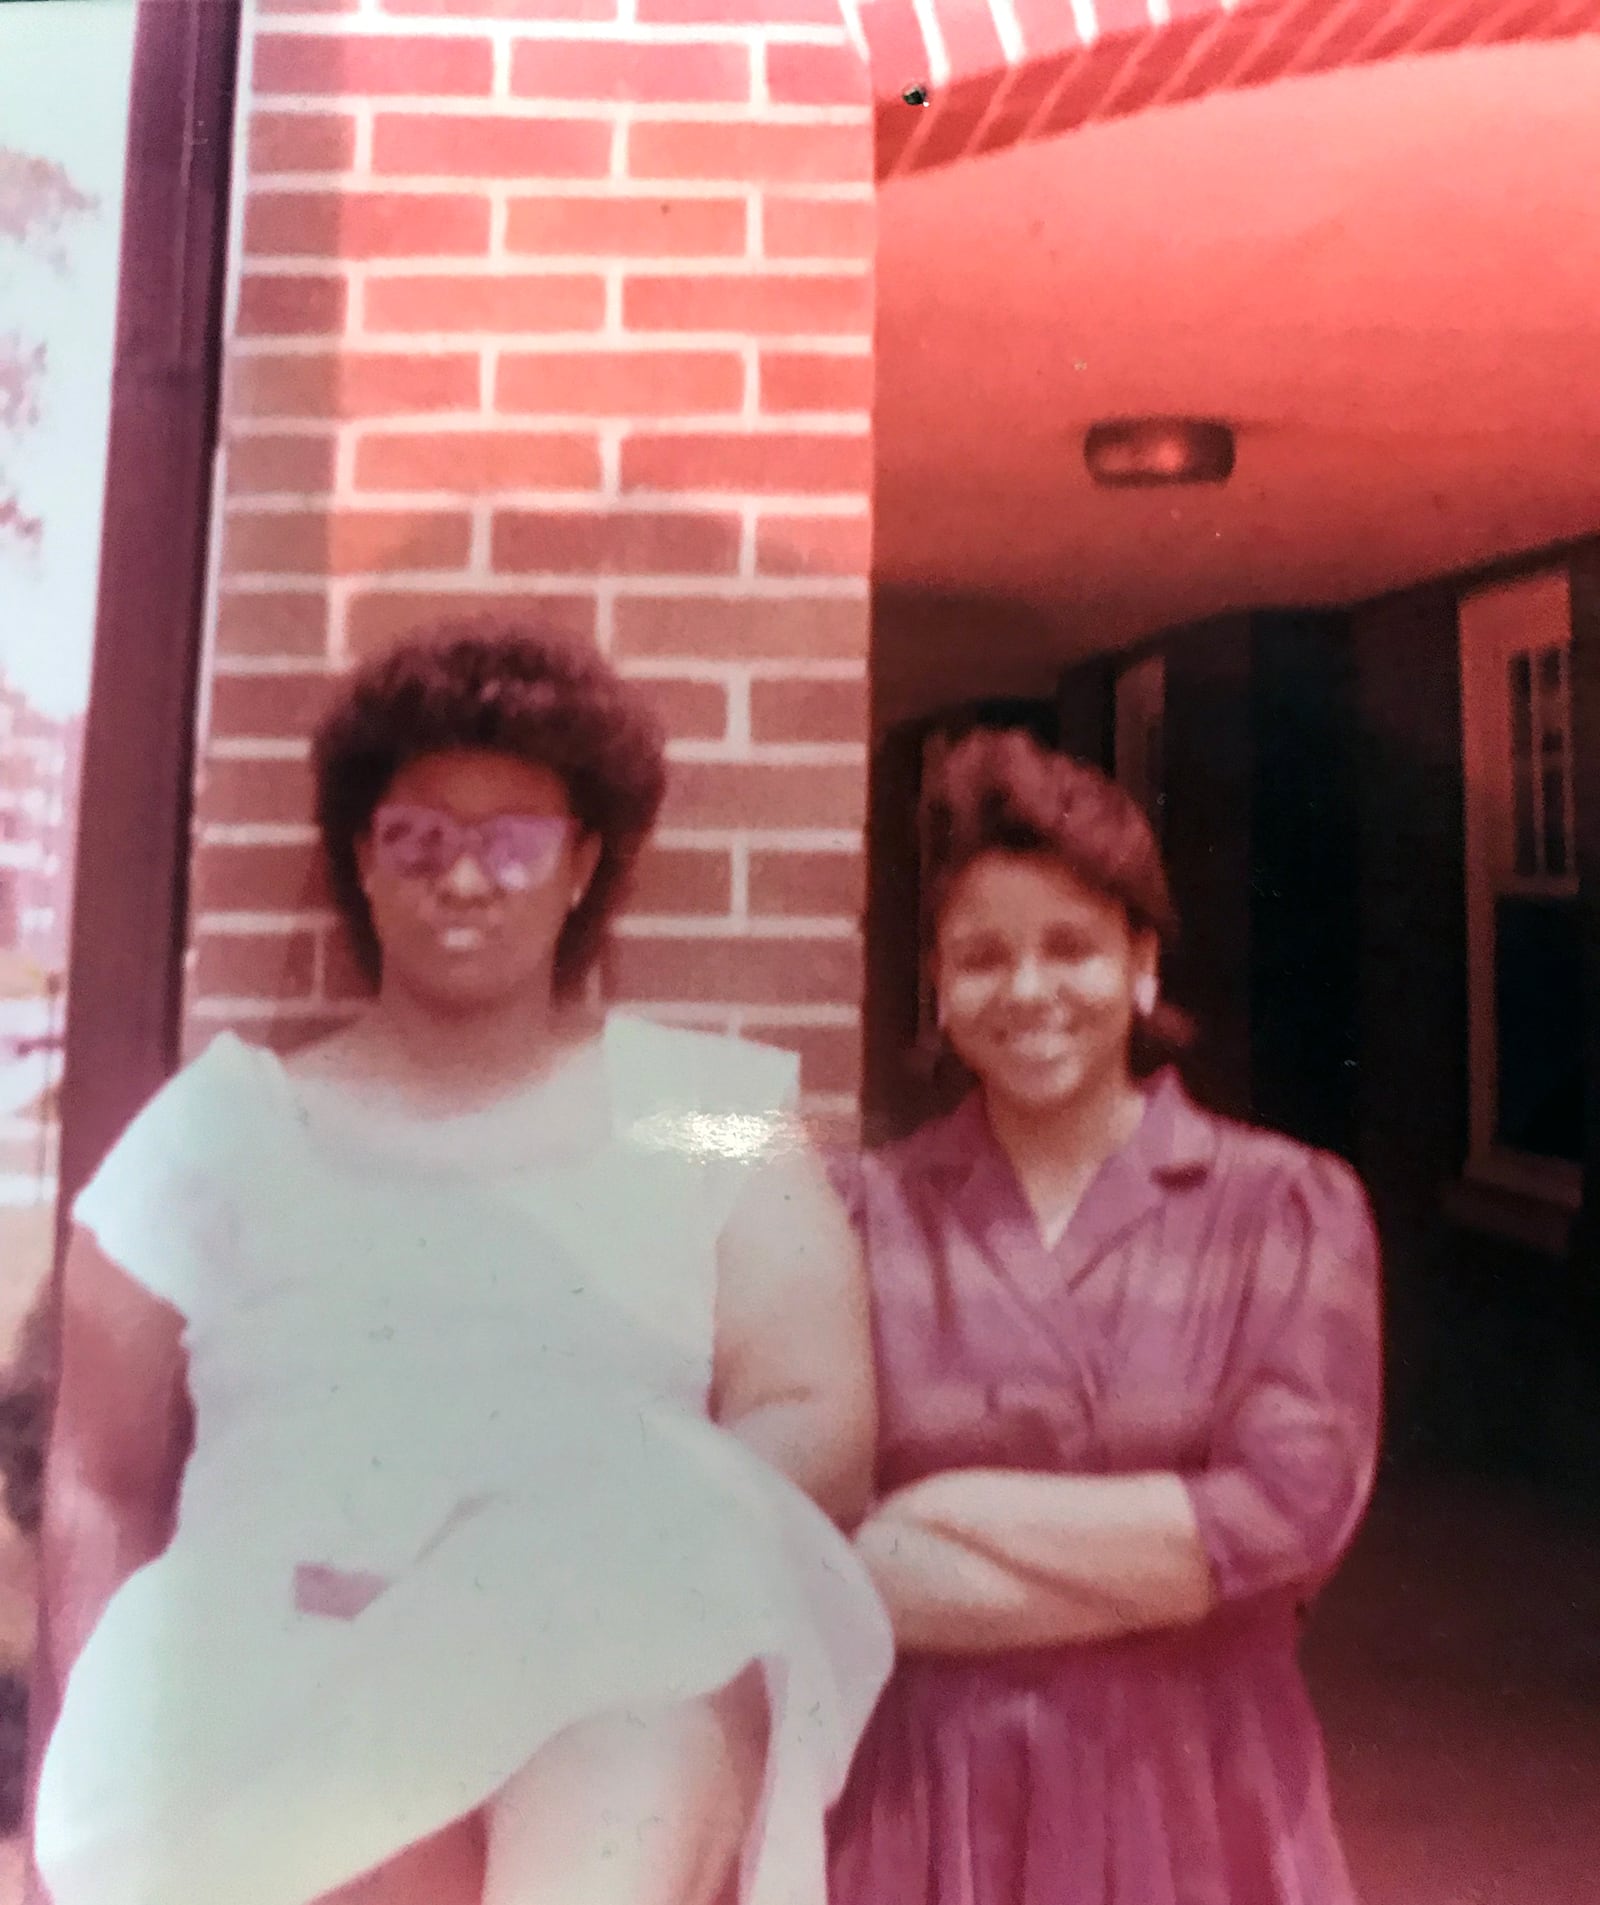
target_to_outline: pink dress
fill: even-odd
[[[1381,1348],[1378,1258],[1367,1201],[1355,1175],[1337,1160],[1197,1110],[1172,1074],[1160,1076],[1136,1138],[1101,1169],[1058,1248],[1048,1251],[978,1098],[848,1172],[846,1187],[874,1277],[882,1408],[880,1485],[884,1493],[942,1469],[980,1465],[1095,1474],[1177,1470],[1189,1487],[1221,1600],[1203,1627],[1006,1656],[902,1658],[869,1727],[832,1829],[832,1905],[1351,1905],[1353,1895],[1331,1815],[1320,1733],[1296,1659],[1301,1613],[1348,1546],[1370,1495],[1379,1433]]]

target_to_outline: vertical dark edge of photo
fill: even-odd
[[[232,150],[241,0],[137,0],[100,565],[75,860],[62,1080],[60,1160],[53,1269],[36,1318],[44,1340],[45,1410],[53,1398],[63,1256],[73,1199],[132,1116],[175,1069],[179,1060],[197,721],[214,463],[218,427]],[[26,1831],[31,1831],[33,1786],[52,1716],[36,1650],[28,1722]],[[29,1860],[30,1899],[40,1896]]]

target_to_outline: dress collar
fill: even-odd
[[[1215,1163],[1220,1135],[1219,1122],[1194,1104],[1173,1068],[1166,1068],[1145,1086],[1146,1108],[1134,1136],[1106,1159],[1091,1181],[1061,1240],[1046,1246],[1009,1156],[993,1132],[980,1090],[973,1091],[952,1113],[925,1132],[921,1168],[931,1187],[967,1230],[1005,1244],[1005,1254],[1031,1258],[1042,1250],[1057,1270],[1077,1275],[1107,1247],[1161,1205],[1173,1191],[1204,1180]]]
[[[1173,1066],[1155,1074],[1145,1085],[1146,1109],[1132,1138],[1106,1161],[1125,1171],[1166,1185],[1207,1174],[1215,1162],[1219,1140],[1218,1121],[1194,1103]],[[949,1189],[969,1181],[996,1158],[1010,1165],[988,1118],[981,1089],[975,1087],[954,1110],[909,1141],[923,1151],[924,1169],[945,1180]]]

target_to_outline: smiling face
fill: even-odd
[[[382,984],[445,1013],[492,1010],[550,994],[555,948],[568,914],[586,889],[597,864],[601,843],[576,827],[563,781],[546,769],[497,752],[462,750],[427,755],[407,764],[392,781],[368,834],[358,845],[358,866],[382,960]]]
[[[1140,991],[1153,985],[1158,951],[1155,934],[1135,931],[1120,903],[1085,885],[1048,855],[991,851],[977,857],[955,880],[941,914],[932,960],[945,1037],[990,1095],[1032,1114],[1065,1107],[1077,1098],[1128,1083],[1130,1043]]]

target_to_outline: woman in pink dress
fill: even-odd
[[[881,1422],[877,1504],[857,1539],[895,1623],[900,1658],[833,1822],[833,1905],[1349,1905],[1353,1895],[1331,1814],[1319,1727],[1296,1661],[1301,1613],[1351,1541],[1373,1484],[1380,1415],[1380,1272],[1368,1204],[1355,1175],[1338,1160],[1199,1110],[1168,1065],[1184,1026],[1158,999],[1158,959],[1175,926],[1160,855],[1143,812],[1103,776],[1016,735],[984,732],[959,744],[929,794],[934,980],[944,1038],[978,1083],[959,1109],[844,1173],[875,1290]]]

